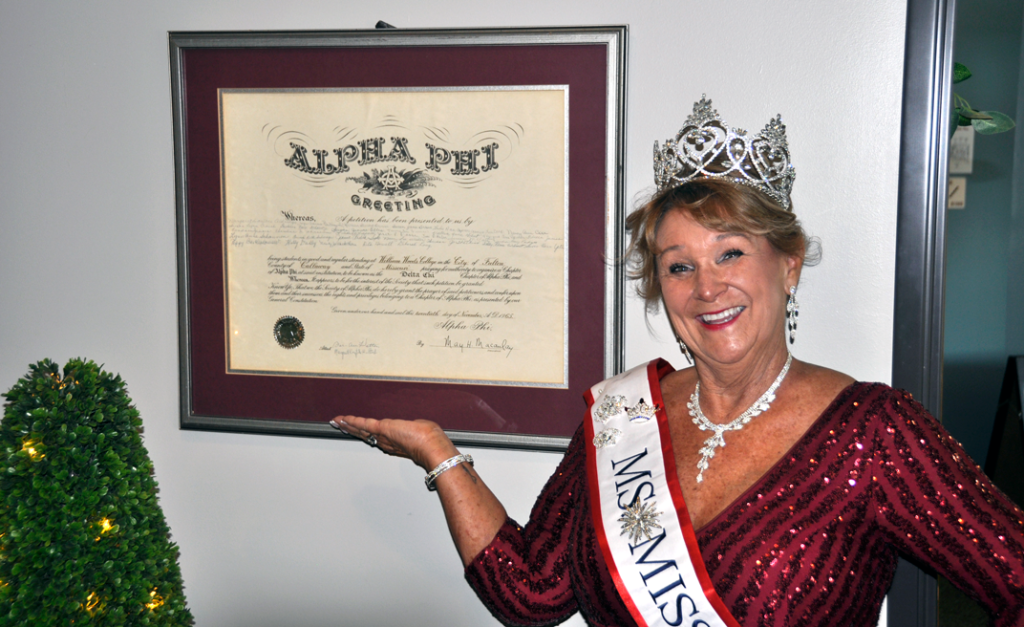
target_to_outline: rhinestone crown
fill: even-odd
[[[693,111],[675,137],[666,140],[663,149],[656,141],[654,145],[654,161],[655,181],[659,193],[669,188],[681,185],[699,177],[716,178],[729,178],[738,183],[755,188],[773,199],[788,211],[791,205],[790,196],[795,176],[795,169],[791,163],[784,125],[780,115],[771,120],[760,133],[751,137],[745,130],[726,126],[706,95],[694,104]]]

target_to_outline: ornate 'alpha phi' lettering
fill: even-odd
[[[408,149],[408,139],[401,137],[391,137],[392,148],[386,157],[383,152],[385,144],[384,137],[378,137],[358,141],[360,152],[360,159],[357,164],[364,166],[386,161],[393,162],[400,162],[415,163],[416,159],[411,156]]]
[[[359,161],[359,165],[366,165],[380,162],[385,160],[383,152],[384,137],[377,138],[369,138],[358,142],[361,152],[361,157]]]
[[[290,142],[293,153],[289,158],[284,160],[285,165],[307,174],[320,175],[332,175],[350,171],[347,162],[354,160],[360,153],[353,145],[333,150],[337,162],[331,163],[328,159],[328,150],[311,149],[316,163],[315,167],[311,165],[307,156],[307,149],[302,145]]]
[[[315,165],[311,164],[305,146],[292,142],[288,143],[293,151],[290,157],[284,160],[285,165],[307,174],[322,175],[333,175],[350,171],[350,163],[354,162],[358,165],[363,166],[383,162],[402,162],[415,164],[416,160],[410,153],[408,147],[408,139],[403,137],[390,137],[392,145],[389,152],[385,155],[384,151],[387,143],[382,136],[358,141],[356,145],[348,145],[342,148],[336,148],[332,151],[315,149],[310,150],[315,159]],[[332,153],[334,158],[329,159]]]
[[[427,143],[428,155],[427,168],[439,173],[441,165],[452,163],[451,173],[455,175],[475,175],[498,168],[498,164],[496,160],[496,152],[500,146],[496,143],[486,144],[478,149],[450,151]],[[483,165],[477,166],[478,158],[481,154],[485,155]]]
[[[402,137],[392,137],[393,146],[388,156],[388,161],[396,161],[407,162],[412,164],[416,164],[416,159],[410,155],[407,144],[408,140]]]
[[[404,137],[390,137],[391,148],[386,151],[388,142],[382,137],[371,137],[332,151],[317,149],[308,149],[300,144],[289,142],[293,154],[284,160],[285,165],[306,174],[319,175],[332,175],[349,172],[351,163],[362,166],[386,162],[415,164],[417,160],[410,152],[408,139]],[[500,147],[498,143],[493,142],[468,150],[449,150],[426,143],[428,152],[426,168],[439,173],[442,165],[451,164],[450,170],[453,175],[462,176],[478,175],[498,168],[497,153]],[[313,158],[311,162],[309,152]]]
[[[312,178],[306,179],[311,185],[322,187],[339,174],[349,173],[343,180],[359,184],[360,188],[350,196],[353,205],[382,212],[413,211],[433,206],[438,200],[425,193],[431,188],[445,185],[448,172],[442,172],[442,166],[457,178],[486,175],[499,167],[498,158],[503,144],[489,138],[500,131],[484,130],[473,135],[479,143],[463,151],[425,144],[427,151],[421,167],[408,167],[401,164],[417,164],[418,160],[410,148],[422,145],[417,142],[411,144],[408,137],[399,136],[358,138],[353,128],[336,129],[353,143],[329,149],[312,148],[300,139],[288,142],[290,152],[281,153],[284,165]],[[607,430],[603,434],[602,446],[613,446],[622,433],[618,430]],[[429,136],[446,137],[448,132],[443,129],[425,129]],[[289,136],[309,137],[298,131],[290,131]],[[458,183],[475,183],[474,179],[463,179]],[[290,220],[302,220],[298,217],[285,216]]]

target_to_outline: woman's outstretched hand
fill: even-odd
[[[457,449],[437,423],[425,420],[416,420],[376,419],[353,416],[339,416],[330,421],[331,425],[343,432],[363,440],[379,448],[387,454],[410,459],[424,470],[429,471],[442,461],[458,454]]]
[[[468,463],[461,463],[436,477],[434,483],[442,504],[451,534],[464,565],[466,565],[489,544],[506,519],[506,511]],[[460,453],[438,424],[425,420],[374,419],[352,416],[337,416],[329,422],[332,426],[379,448],[387,454],[410,459],[428,472]]]

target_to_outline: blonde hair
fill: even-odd
[[[649,309],[656,309],[661,299],[661,288],[658,276],[656,238],[661,221],[669,211],[683,211],[702,226],[714,231],[738,233],[765,237],[775,250],[785,255],[798,257],[807,265],[815,265],[820,259],[820,243],[806,235],[795,214],[784,209],[773,200],[755,189],[723,179],[699,179],[666,190],[656,195],[626,218],[626,226],[632,236],[625,256],[630,265],[629,278],[637,280],[636,291],[645,301]]]

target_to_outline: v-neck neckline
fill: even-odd
[[[806,444],[812,433],[817,432],[817,427],[834,413],[834,409],[840,401],[855,386],[862,382],[854,381],[839,391],[829,404],[782,456],[745,490],[725,507],[706,522],[698,530],[690,517],[690,525],[698,536],[715,524],[726,514],[762,486],[768,477],[774,474],[777,470],[785,465],[793,452]],[[661,384],[665,377],[676,371],[670,364],[667,368],[659,369],[659,395],[661,395]],[[674,444],[670,437],[666,452],[675,460]]]

